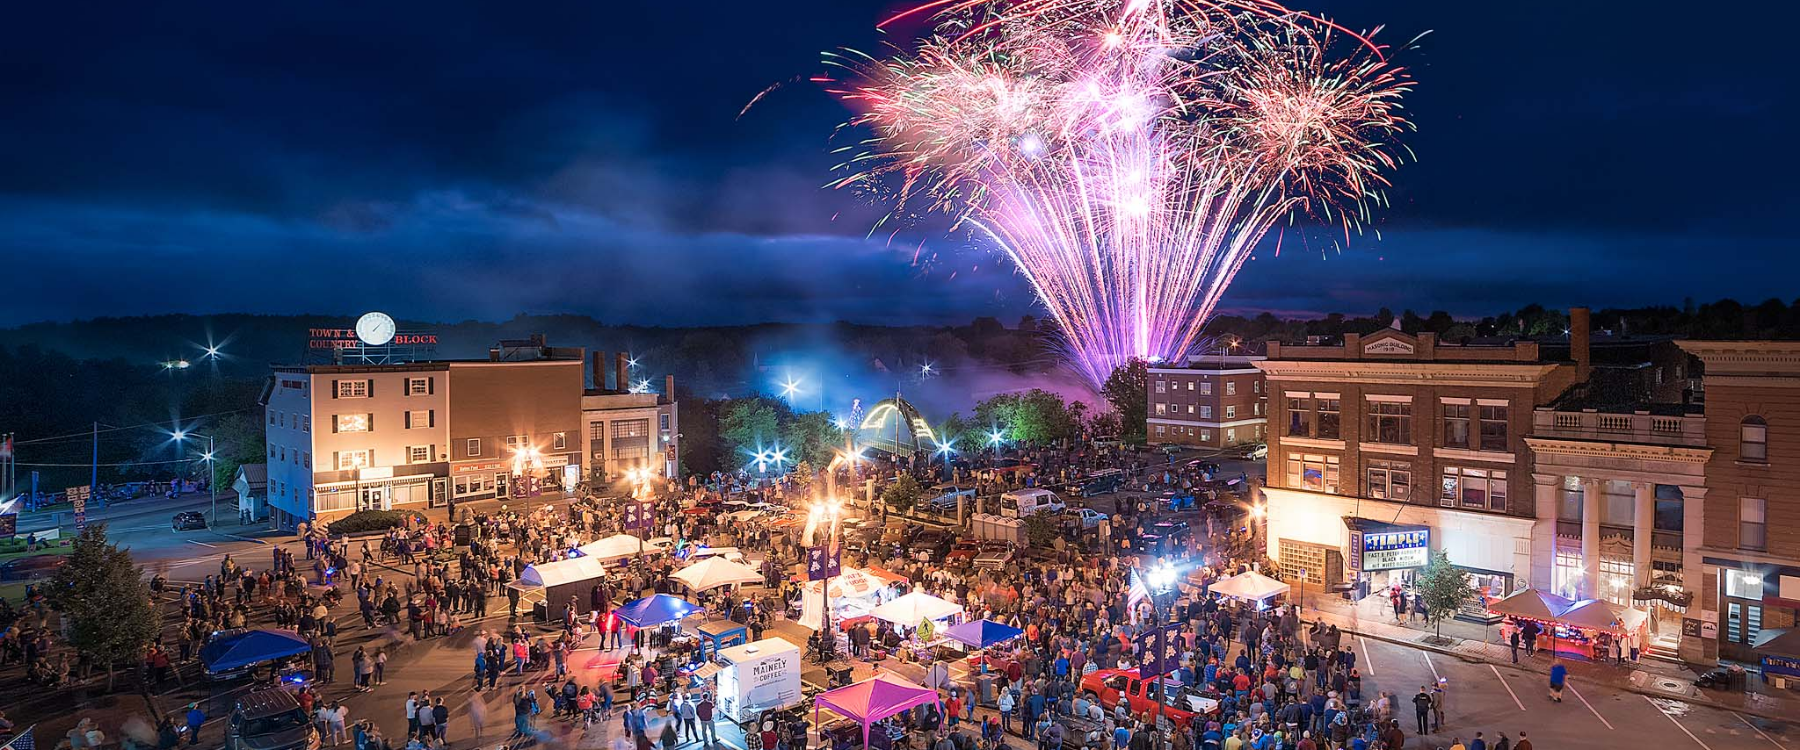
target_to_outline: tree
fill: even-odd
[[[816,411],[795,414],[786,420],[780,432],[782,436],[782,445],[789,450],[791,456],[816,466],[828,466],[835,454],[844,444],[843,432],[826,412]]]
[[[922,488],[916,480],[909,474],[903,474],[897,482],[887,488],[882,494],[883,501],[889,506],[898,510],[911,511],[924,493]]]
[[[1027,516],[1024,520],[1023,527],[1030,545],[1035,548],[1047,548],[1055,545],[1055,540],[1062,536],[1063,531],[1053,515],[1048,513],[1037,513]]]
[[[105,665],[108,675],[108,690],[112,690],[115,664],[121,661],[136,661],[159,630],[157,616],[151,604],[149,588],[128,553],[107,541],[105,524],[96,523],[86,527],[75,541],[67,563],[57,569],[47,592],[49,602],[67,622],[70,644],[91,663]]]
[[[1079,426],[1067,403],[1058,395],[1038,388],[1026,392],[1001,394],[980,402],[975,408],[975,425],[996,425],[1004,434],[1006,441],[1016,443],[1042,444],[1079,435]]]
[[[733,458],[771,448],[778,435],[780,409],[770,399],[757,397],[731,400],[725,403],[720,410],[718,436],[726,451],[722,463],[728,468],[736,468]]]
[[[1428,563],[1418,577],[1415,584],[1424,600],[1427,618],[1436,628],[1436,638],[1441,639],[1441,624],[1443,620],[1454,615],[1460,607],[1474,597],[1476,593],[1465,572],[1452,565],[1446,552],[1434,550]]]
[[[230,487],[240,466],[247,463],[257,463],[265,460],[264,428],[260,416],[248,416],[241,413],[226,416],[218,420],[209,431],[214,437],[214,467],[213,484],[221,488]]]
[[[1147,436],[1148,394],[1148,367],[1146,361],[1134,357],[1113,370],[1102,387],[1103,394],[1120,418],[1122,431],[1121,438],[1127,442],[1142,443]]]

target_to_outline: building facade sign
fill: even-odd
[[[1385,338],[1366,343],[1363,347],[1363,354],[1383,354],[1406,355],[1415,354],[1415,346],[1411,343],[1403,340],[1392,338]]]
[[[1423,567],[1429,561],[1430,531],[1427,526],[1391,530],[1352,532],[1350,549],[1351,565],[1353,569],[1369,572]]]

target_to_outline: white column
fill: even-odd
[[[1584,574],[1581,589],[1583,598],[1598,598],[1600,590],[1599,572],[1600,556],[1599,548],[1600,534],[1600,520],[1602,513],[1603,481],[1593,477],[1583,477],[1582,482],[1583,492],[1582,537],[1582,558]]]
[[[1640,587],[1647,585],[1651,579],[1651,552],[1654,523],[1654,486],[1650,482],[1633,482],[1634,497],[1633,546],[1634,585]]]
[[[1553,588],[1558,514],[1558,495],[1562,482],[1562,476],[1558,474],[1533,473],[1535,491],[1534,516],[1531,540],[1530,580],[1520,584],[1521,588],[1528,586],[1549,592]]]

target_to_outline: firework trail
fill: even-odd
[[[1322,19],[1256,0],[938,0],[889,18],[929,18],[933,30],[908,46],[892,45],[883,57],[844,49],[825,58],[839,73],[827,79],[828,88],[858,111],[847,124],[873,135],[841,150],[848,154],[833,185],[867,193],[898,208],[945,212],[1008,254],[1061,327],[1075,365],[1096,386],[1128,357],[1180,357],[1190,348],[1244,260],[1273,225],[1307,214],[1359,232],[1400,159],[1397,137],[1412,128],[1400,111],[1411,77],[1386,59],[1382,46]]]

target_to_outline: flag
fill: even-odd
[[[1150,598],[1150,594],[1137,569],[1133,568],[1129,574],[1129,583],[1127,595],[1127,608],[1132,622],[1135,623],[1138,618],[1137,611],[1137,604]]]
[[[35,725],[29,727],[12,738],[5,745],[0,746],[0,750],[35,750],[35,741],[33,731]]]

